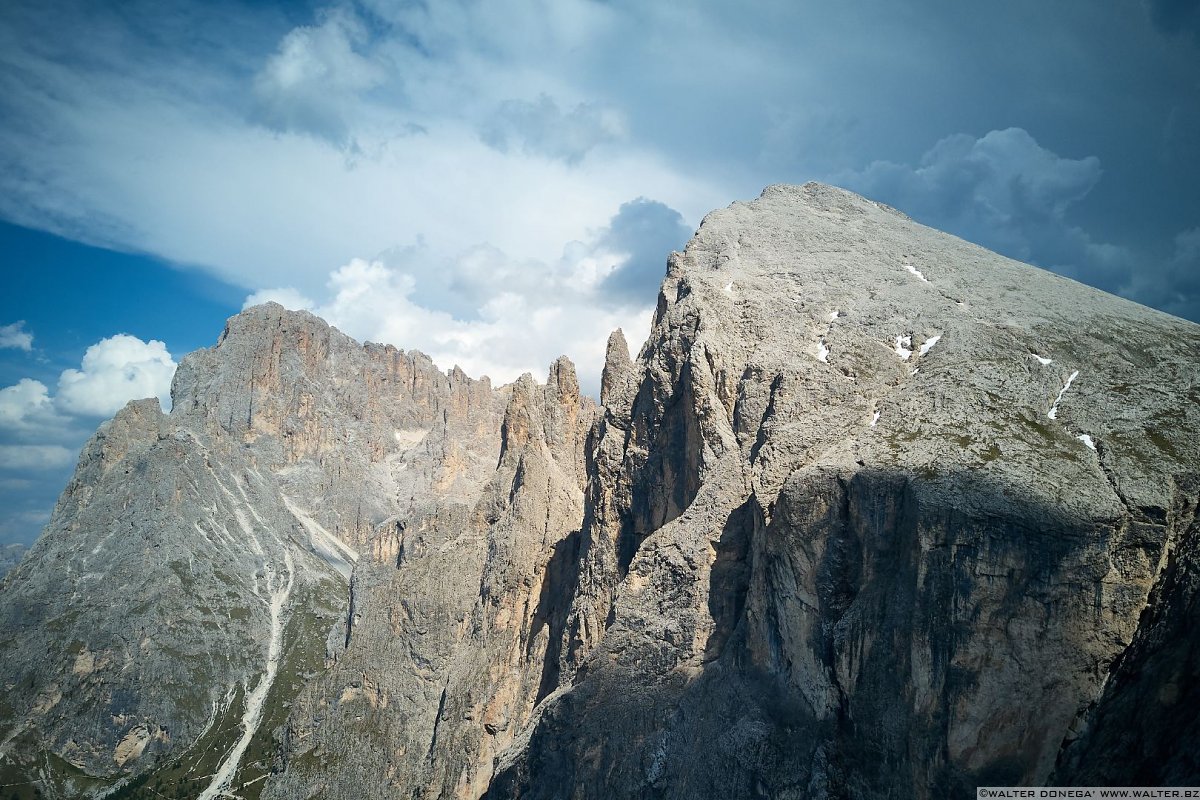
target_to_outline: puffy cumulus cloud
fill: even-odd
[[[275,302],[290,310],[310,310],[313,306],[313,301],[294,288],[290,287],[283,287],[276,289],[260,290],[248,296],[243,304],[242,309],[269,302]]]
[[[350,137],[350,119],[360,105],[359,94],[383,82],[386,74],[380,65],[358,51],[370,41],[367,28],[350,9],[334,8],[320,11],[317,25],[297,27],[287,34],[256,77],[254,87],[257,104],[254,117],[269,128],[282,132],[293,131],[311,134],[339,145],[346,145]]]
[[[526,371],[542,378],[549,363],[564,353],[575,361],[584,391],[597,394],[608,333],[619,326],[636,345],[647,332],[669,251],[682,247],[691,232],[679,212],[660,202],[640,198],[622,204],[606,225],[592,231],[585,239],[568,242],[557,259],[550,261],[512,257],[493,245],[477,245],[436,263],[436,270],[426,268],[433,255],[421,244],[394,250],[377,260],[354,259],[329,275],[326,300],[313,303],[293,290],[264,290],[247,297],[247,304],[275,300],[289,307],[309,309],[353,337],[427,352],[443,369],[457,364],[471,375],[487,375],[497,382],[510,382]]]
[[[692,234],[692,229],[687,225],[679,212],[660,202],[649,200],[643,197],[622,205],[606,231],[598,240],[598,249],[618,253],[623,257],[619,266],[603,278],[599,287],[601,292],[624,303],[644,303],[647,297],[656,297],[656,291],[663,278],[665,256],[672,251],[682,249]]]
[[[119,334],[102,340],[88,348],[82,360],[81,369],[67,369],[60,375],[55,404],[63,411],[78,415],[100,417],[112,415],[130,400],[157,396],[165,408],[170,408],[170,387],[176,365],[163,342],[156,340],[146,342],[126,334]]]
[[[28,352],[32,350],[33,334],[24,330],[24,320],[0,327],[0,350],[9,348],[22,350]]]
[[[1200,45],[1200,4],[1193,0],[1143,0],[1145,5],[1155,26],[1167,34],[1189,36]]]
[[[58,411],[47,387],[40,381],[24,378],[14,385],[0,389],[0,430],[19,434],[48,433],[61,428],[67,422]]]
[[[493,117],[485,122],[481,129],[481,136],[486,143],[505,153],[511,148],[517,148],[525,152],[562,160],[569,164],[577,164],[591,150],[600,145],[621,139],[625,134],[625,122],[616,110],[585,103],[576,104],[571,110],[564,112],[549,95],[541,94],[536,101],[509,99],[500,104]]]
[[[130,400],[156,395],[165,401],[175,365],[162,342],[144,342],[129,335],[117,335],[100,341],[88,349],[79,368],[62,371],[55,394],[42,382],[27,378],[0,390],[0,509],[0,541],[33,542],[44,523],[75,462],[79,450],[95,429],[96,416],[109,416]]]
[[[861,171],[844,173],[838,178],[850,188],[897,207],[925,223],[956,234],[1014,258],[1035,263],[1111,291],[1119,291],[1129,283],[1134,269],[1134,255],[1126,248],[1097,240],[1068,219],[1068,211],[1094,188],[1102,176],[1100,161],[1092,155],[1081,159],[1064,158],[1041,146],[1027,131],[1017,128],[993,131],[979,138],[961,134],[945,137],[924,154],[916,166],[877,160]]]
[[[30,470],[38,471],[56,469],[71,465],[78,454],[78,450],[59,445],[0,445],[0,469],[17,471]]]
[[[68,478],[80,448],[94,430],[96,417],[111,415],[130,400],[156,396],[169,408],[169,389],[176,365],[161,341],[144,342],[132,336],[121,334],[99,341],[87,349],[79,369],[67,369],[61,373],[54,393],[42,382],[27,378],[0,390],[0,506],[6,510],[0,516],[0,541],[32,542]]]
[[[567,293],[499,291],[482,303],[473,319],[460,319],[446,311],[427,308],[414,301],[415,279],[379,262],[356,259],[330,274],[328,300],[313,306],[312,311],[354,338],[423,351],[444,369],[457,365],[473,376],[487,375],[498,383],[510,382],[527,371],[544,381],[547,367],[557,356],[566,354],[576,363],[584,390],[597,395],[607,335],[619,326],[629,333],[634,341],[648,331],[654,296],[642,307],[614,307],[600,303],[585,289],[595,265],[585,258],[576,264],[581,276],[576,290]],[[466,260],[478,255],[467,253]]]
[[[176,364],[162,342],[155,340],[146,342],[124,333],[100,340],[88,348],[78,369],[68,369],[61,372],[54,395],[42,381],[26,378],[0,390],[0,439],[15,439],[23,441],[77,441],[93,421],[76,419],[110,416],[131,400],[156,396],[169,409],[169,392]]]

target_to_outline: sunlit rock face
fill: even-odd
[[[811,184],[768,188],[759,199],[709,214],[685,253],[672,256],[649,341],[633,366],[614,362],[592,456],[579,579],[564,638],[563,687],[539,707],[530,730],[503,755],[488,797],[946,797],[987,785],[1069,782],[1099,775],[1112,782],[1196,779],[1194,715],[1185,710],[1195,675],[1195,557],[1200,366],[1200,328],[919,226],[894,210],[837,189]],[[1146,751],[1123,735],[1150,694],[1168,727]],[[1122,761],[1103,758],[1119,741]]]
[[[168,416],[152,400],[132,403],[90,441],[43,537],[0,587],[0,776],[58,798],[93,795],[279,798],[818,798],[947,797],[987,784],[1186,782],[1200,780],[1196,723],[1197,501],[1200,496],[1200,328],[921,227],[897,211],[836,188],[771,186],[756,200],[709,214],[684,253],[671,254],[650,337],[633,358],[620,331],[610,337],[599,406],[580,392],[571,362],[556,360],[543,384],[528,375],[505,387],[437,368],[422,354],[355,342],[311,315],[260,305],[231,319],[218,344],[181,362]]]
[[[556,361],[546,387],[528,378],[498,389],[455,370],[443,374],[422,354],[355,342],[311,315],[266,304],[231,318],[217,345],[184,358],[175,378],[172,413],[162,415],[155,400],[131,403],[92,437],[43,537],[0,589],[0,679],[5,687],[0,768],[16,782],[33,776],[49,796],[73,797],[121,784],[135,796],[161,785],[189,796],[219,796],[249,782],[256,796],[275,767],[280,736],[297,695],[372,630],[370,611],[385,601],[397,616],[396,598],[427,605],[431,624],[451,614],[457,594],[479,595],[480,576],[469,571],[492,556],[510,516],[533,513],[529,493],[549,499],[573,520],[549,520],[545,507],[536,510],[537,544],[514,543],[522,574],[494,570],[496,614],[534,614],[541,575],[560,536],[579,526],[582,515],[582,452],[597,406],[580,394],[570,361]],[[376,570],[424,560],[440,560],[434,579],[444,592],[419,584],[414,592],[375,599],[370,588]],[[347,678],[347,702],[373,681],[370,671]],[[421,679],[445,684],[448,662]],[[515,694],[511,704],[532,706],[517,689],[497,689]],[[395,665],[381,660],[376,669],[392,678]],[[521,619],[504,619],[497,626],[519,628]],[[529,608],[511,593],[535,597]],[[433,660],[431,646],[413,657]]]

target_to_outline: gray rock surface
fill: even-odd
[[[0,782],[55,797],[239,796],[250,798],[859,798],[956,796],[979,784],[1198,782],[1196,709],[1200,467],[1200,328],[985,251],[841,189],[770,186],[759,199],[710,214],[684,253],[671,255],[650,337],[635,360],[620,330],[610,337],[599,408],[580,393],[570,361],[556,361],[544,386],[527,376],[503,388],[435,368],[423,355],[354,342],[314,317],[267,304],[234,316],[216,347],[187,356],[177,373],[170,416],[151,401],[132,403],[92,438],[44,536],[0,588]]]
[[[539,386],[526,376],[513,385],[500,426],[479,442],[499,452],[466,502],[439,502],[396,519],[392,530],[382,531],[369,558],[361,560],[354,574],[353,605],[347,626],[335,632],[330,668],[298,700],[288,728],[282,771],[263,796],[348,798],[437,797],[477,798],[488,788],[494,756],[524,727],[538,698],[558,682],[546,652],[559,641],[555,603],[570,601],[559,586],[573,568],[583,505],[583,444],[595,417],[595,405],[580,396],[573,368],[564,358],[552,366],[547,386]]]
[[[28,549],[25,545],[18,543],[14,543],[0,546],[0,579],[19,563]]]
[[[1200,385],[1200,329],[918,225],[896,211],[840,190],[812,184],[770,187],[759,199],[710,214],[683,255],[672,255],[651,336],[621,389],[611,385],[596,441],[582,545],[580,586],[570,614],[563,672],[576,676],[537,710],[531,728],[504,755],[488,797],[943,797],[972,792],[975,785],[1034,784],[1050,780],[1061,749],[1083,735],[1055,780],[1098,774],[1126,784],[1153,755],[1128,741],[1129,719],[1140,695],[1159,691],[1176,714],[1193,719],[1194,635],[1172,636],[1196,621],[1189,554],[1195,549]],[[1158,664],[1166,684],[1120,659],[1132,640],[1141,659]],[[1195,761],[1178,761],[1170,778],[1196,780]],[[1122,740],[1130,760],[1104,763],[1113,740]],[[1161,618],[1146,613],[1152,588],[1161,601]],[[1195,733],[1172,746],[1194,753]]]
[[[258,795],[279,746],[274,739],[297,693],[326,665],[326,637],[355,601],[348,583],[355,561],[395,558],[396,532],[411,519],[410,556],[438,534],[418,531],[425,520],[444,522],[443,535],[452,535],[459,510],[474,508],[496,470],[507,407],[515,416],[509,437],[526,436],[513,392],[535,393],[531,381],[497,389],[454,370],[443,374],[422,354],[353,341],[312,316],[268,304],[232,317],[217,346],[185,357],[175,377],[172,414],[162,415],[155,400],[131,403],[92,437],[43,537],[0,589],[0,682],[6,691],[0,713],[0,783],[37,786],[45,796],[74,797],[122,784],[127,796],[152,796],[163,787],[190,797],[251,783],[244,796]],[[579,398],[572,366],[563,359],[552,373],[555,406],[546,416],[554,439],[546,445],[561,459],[578,459],[594,406]],[[370,584],[369,568],[355,583]],[[435,606],[441,597],[418,598]]]

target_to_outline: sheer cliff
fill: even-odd
[[[502,442],[519,468],[527,438],[545,435],[579,495],[573,464],[595,407],[580,396],[569,361],[555,363],[552,400],[534,399],[531,381],[497,389],[454,370],[442,374],[425,356],[376,345],[360,345],[312,316],[267,304],[232,318],[216,347],[187,356],[176,373],[171,414],[162,414],[156,401],[133,402],[92,437],[43,537],[0,588],[1,783],[50,796],[75,797],[120,785],[126,794],[151,796],[164,786],[182,796],[257,795],[273,766],[276,733],[297,693],[335,659],[368,592],[369,569],[350,583],[355,562],[399,557],[396,550],[441,552],[467,518],[486,531],[485,517],[508,507],[493,479]],[[426,608],[449,608],[449,596],[429,595]],[[446,554],[448,564],[468,568],[455,554]],[[453,571],[438,576],[443,586],[453,585]]]
[[[0,587],[0,776],[22,796],[230,796],[275,798],[942,797],[982,784],[1200,782],[1195,717],[1200,393],[1200,328],[924,228],[899,212],[834,187],[771,186],[756,200],[711,213],[684,252],[671,254],[649,337],[635,359],[619,331],[610,338],[599,407],[581,394],[569,360],[555,361],[543,386],[528,376],[505,387],[438,370],[421,354],[354,342],[310,315],[262,305],[231,319],[218,345],[183,360],[167,416],[151,400],[132,403],[90,441],[44,535]]]
[[[897,212],[840,190],[809,185],[770,188],[757,200],[710,214],[684,253],[672,255],[650,338],[634,366],[617,368],[595,436],[587,518],[581,541],[581,581],[570,611],[564,672],[575,678],[541,706],[523,740],[504,754],[489,797],[940,797],[986,785],[1069,781],[1102,763],[1108,780],[1126,780],[1169,752],[1127,742],[1136,697],[1164,689],[1163,721],[1182,714],[1196,664],[1185,628],[1191,619],[1198,447],[1191,433],[1200,418],[1200,331],[1195,327],[919,226]],[[1181,725],[1158,735],[1182,761],[1162,775],[1197,777]],[[1170,662],[1152,677],[1130,665],[1135,656]],[[1129,760],[1104,761],[1119,739]]]

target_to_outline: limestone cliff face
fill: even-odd
[[[231,319],[217,347],[188,356],[178,371],[169,416],[150,400],[131,404],[91,440],[43,538],[0,587],[0,783],[35,781],[45,796],[240,796],[250,798],[934,798],[968,792],[977,784],[1197,782],[1197,599],[1200,522],[1200,329],[922,227],[894,210],[829,186],[771,187],[756,200],[711,213],[684,253],[671,254],[650,337],[634,359],[620,331],[610,338],[599,407],[580,393],[570,361],[553,363],[544,386],[528,376],[502,388],[436,368],[423,355],[352,341],[312,316],[263,305]]]
[[[1196,674],[1192,595],[1200,408],[1200,329],[1002,257],[913,223],[898,212],[828,186],[771,187],[757,201],[710,214],[684,254],[672,256],[651,335],[635,365],[614,365],[596,438],[582,542],[580,583],[563,647],[575,676],[541,706],[529,731],[505,754],[488,797],[942,797],[983,784],[1031,784],[1096,776],[1129,784],[1137,774],[1196,779],[1188,688]],[[1127,735],[1135,707],[1152,696],[1170,732],[1143,751]],[[1179,754],[1171,768],[1150,766],[1167,751]]]
[[[511,501],[496,477],[502,442],[508,477],[537,484],[543,500],[579,514],[582,442],[595,414],[592,402],[579,396],[569,361],[555,363],[549,388],[536,388],[530,380],[496,390],[455,370],[443,374],[422,354],[357,343],[313,317],[268,304],[233,317],[216,347],[187,356],[176,374],[171,415],[162,415],[155,401],[132,402],[90,441],[44,535],[0,590],[0,769],[9,784],[36,782],[44,796],[74,797],[122,784],[131,797],[159,790],[150,781],[187,796],[216,795],[248,782],[257,796],[279,748],[274,737],[300,689],[361,633],[354,623],[384,603],[392,620],[405,613],[389,598],[370,597],[375,565],[408,563],[426,552],[442,562],[429,574],[446,592],[418,583],[411,601],[431,611],[423,626],[452,616],[456,594],[479,592],[459,579],[468,562],[443,547],[473,525],[480,536],[503,516]],[[508,613],[515,577],[496,567],[493,614]],[[560,534],[542,509],[537,520],[539,539]],[[546,467],[525,452],[546,453]],[[350,586],[355,562],[365,565]],[[470,557],[488,558],[487,544]],[[534,564],[540,552],[520,552]],[[516,686],[512,703],[526,702]]]
[[[498,451],[498,465],[476,494],[464,502],[439,502],[395,520],[393,529],[380,531],[380,546],[358,564],[352,586],[352,606],[345,626],[337,630],[327,670],[301,694],[285,734],[280,773],[263,795],[271,797],[388,798],[478,798],[491,782],[493,759],[527,723],[538,699],[558,682],[551,655],[561,635],[555,601],[573,566],[583,510],[583,443],[595,417],[595,405],[580,396],[572,365],[563,359],[553,365],[547,385],[539,387],[527,375],[511,387],[502,422],[489,443]]]

